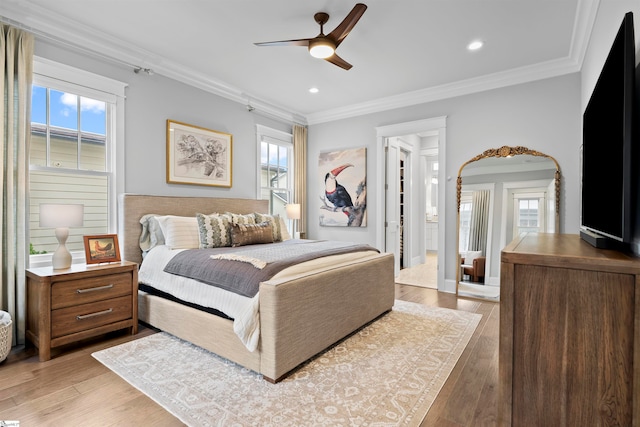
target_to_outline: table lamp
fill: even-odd
[[[293,220],[293,228],[294,234],[293,232],[294,237],[299,238],[299,234],[297,232],[297,220],[301,218],[301,208],[300,204],[286,204],[286,214],[288,218]]]
[[[55,228],[55,235],[58,242],[58,246],[52,257],[52,263],[53,269],[65,269],[70,267],[72,262],[72,257],[65,244],[69,234],[69,227],[79,227],[83,225],[84,205],[78,204],[40,204],[40,227],[51,227]]]

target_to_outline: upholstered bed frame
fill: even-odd
[[[258,349],[250,353],[233,331],[232,321],[139,291],[139,320],[197,345],[261,374],[269,382],[277,382],[299,365],[392,308],[395,299],[393,254],[379,254],[369,259],[355,261],[332,270],[312,274],[304,273],[281,281],[275,280],[261,283],[259,291],[261,335]],[[197,213],[230,212],[242,214],[268,211],[268,201],[247,199],[181,197],[122,194],[119,199],[119,237],[122,256],[125,260],[142,263],[142,256],[138,241],[141,231],[140,218],[146,214],[193,216]]]

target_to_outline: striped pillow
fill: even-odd
[[[169,215],[165,216],[159,216],[156,218],[159,224],[165,239],[165,244],[171,249],[194,249],[199,247],[198,223],[195,217],[184,217]]]

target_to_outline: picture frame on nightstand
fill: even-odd
[[[117,262],[121,261],[117,235],[115,234],[107,234],[103,235],[84,235],[84,246],[85,250],[86,264],[92,264],[113,262]]]

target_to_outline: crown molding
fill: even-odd
[[[579,65],[569,58],[565,58],[532,65],[456,82],[435,87],[418,90],[345,107],[307,115],[308,124],[316,124],[369,114],[456,97],[533,81],[567,74],[579,71]]]
[[[83,23],[71,20],[61,15],[24,0],[7,0],[0,12],[0,20],[33,33],[38,38],[52,42],[57,45],[64,46],[92,57],[132,68],[150,68],[155,73],[239,103],[249,105],[255,110],[272,118],[290,122],[306,124],[306,118],[302,115],[270,102],[246,93],[239,88],[193,70],[112,36],[99,32]]]
[[[595,22],[600,3],[600,0],[578,0],[574,24],[569,56],[582,68],[583,63]]]
[[[96,58],[133,68],[150,68],[156,73],[233,101],[247,105],[248,109],[285,121],[304,124],[318,124],[440,100],[563,75],[580,71],[594,23],[600,0],[578,0],[577,9],[569,55],[564,58],[514,69],[435,87],[427,88],[366,102],[305,115],[269,101],[255,97],[234,86],[193,70],[112,36],[97,32],[93,28],[67,18],[25,0],[6,0],[0,13],[0,20],[32,32],[35,36],[75,50]]]

